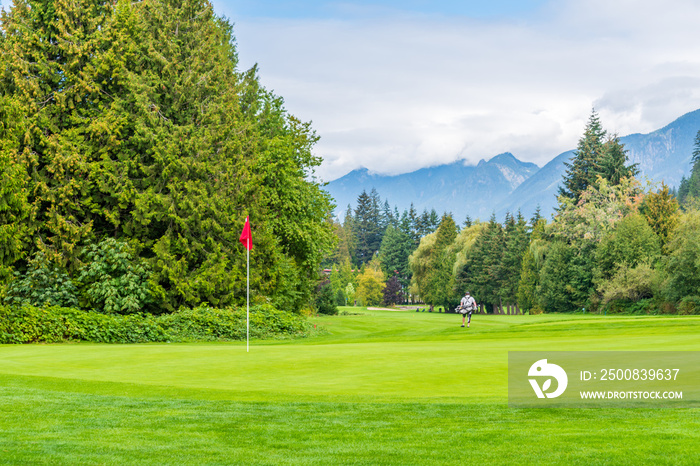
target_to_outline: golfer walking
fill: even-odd
[[[461,326],[464,327],[465,322],[465,318],[467,318],[467,328],[469,328],[471,319],[472,313],[477,307],[476,303],[474,299],[470,294],[468,290],[464,296],[461,300],[460,304],[459,311],[462,315],[463,320]]]

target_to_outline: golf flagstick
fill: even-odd
[[[247,297],[246,320],[246,340],[247,344],[246,347],[248,353],[249,351],[249,278],[250,256],[250,250],[251,249],[247,248]],[[247,239],[250,241],[250,238]]]
[[[250,268],[250,251],[252,248],[252,237],[250,228],[249,217],[246,217],[246,221],[242,232],[239,240],[245,247],[247,251],[247,289],[246,304],[247,302],[246,311],[246,351],[249,352],[249,290]]]

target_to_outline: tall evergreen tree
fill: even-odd
[[[398,217],[394,217],[394,211],[392,210],[388,200],[385,200],[383,204],[381,213],[382,223],[382,229],[385,233],[386,228],[390,225],[397,226],[398,222]]]
[[[501,287],[499,291],[499,296],[505,304],[515,304],[517,301],[517,292],[521,273],[523,258],[529,244],[529,236],[527,230],[527,224],[519,211],[517,217],[507,214],[504,233],[504,247],[503,254],[501,258],[499,277],[502,283]]]
[[[608,180],[612,185],[619,185],[622,178],[630,178],[634,177],[639,173],[638,164],[627,165],[628,158],[627,153],[617,135],[613,135],[604,143],[603,154],[599,164],[599,175]]]
[[[559,195],[573,200],[575,205],[578,201],[582,193],[590,186],[595,184],[599,176],[606,180],[612,185],[619,185],[623,178],[632,178],[638,174],[637,164],[627,165],[627,152],[617,136],[613,135],[604,140],[607,133],[602,127],[597,114],[594,109],[589,119],[583,135],[579,141],[573,159],[565,164],[567,170],[563,177],[562,185],[559,189]]]
[[[441,220],[434,208],[429,211],[425,208],[421,215],[416,217],[416,222],[415,229],[420,238],[421,237],[425,236],[437,230],[440,224]]]
[[[409,256],[413,251],[413,243],[406,233],[390,224],[385,233],[380,250],[380,260],[384,274],[388,277],[396,276],[405,287],[409,285],[411,277],[411,273],[408,261]]]
[[[595,182],[596,177],[599,173],[599,165],[604,153],[604,140],[606,133],[602,126],[597,113],[593,110],[587,124],[583,135],[578,142],[577,148],[571,161],[565,163],[566,171],[563,177],[562,185],[559,189],[559,195],[578,201],[581,194],[586,188]]]
[[[89,204],[80,201],[81,192],[91,193],[89,165],[100,159],[91,142],[109,131],[109,125],[100,131],[104,106],[108,109],[112,101],[109,97],[113,80],[104,73],[95,72],[110,46],[105,40],[112,7],[111,3],[83,0],[72,2],[61,0],[40,2],[27,0],[17,0],[10,10],[2,13],[3,34],[0,73],[0,93],[6,102],[13,105],[8,110],[19,112],[23,120],[23,134],[14,148],[14,159],[21,163],[28,176],[29,191],[26,199],[34,213],[26,225],[37,243],[49,259],[62,265],[74,265],[80,251],[79,246],[89,238],[94,222],[102,221]],[[119,74],[119,66],[113,73]]]
[[[350,260],[353,263],[357,263],[357,235],[353,208],[348,204],[343,221],[343,233],[344,237],[347,242]]]
[[[364,190],[358,197],[357,205],[355,209],[355,232],[357,240],[356,254],[358,265],[368,263],[379,249],[381,245],[381,223],[379,203],[379,198],[377,192],[373,189],[369,194]]]
[[[555,238],[548,247],[547,255],[540,273],[540,283],[538,300],[542,309],[548,312],[571,312],[582,308],[588,296],[581,293],[581,288],[576,286],[580,280],[578,279],[576,255],[577,251],[575,247]]]
[[[675,195],[679,202],[679,205],[683,205],[685,200],[688,195],[689,191],[689,186],[687,178],[683,175],[681,179],[677,190],[675,190]]]
[[[83,248],[108,236],[127,241],[153,266],[152,284],[166,310],[207,302],[218,305],[240,302],[245,293],[245,260],[237,240],[246,214],[251,217],[256,245],[251,254],[257,265],[251,276],[251,290],[287,309],[298,309],[311,298],[319,262],[332,245],[331,201],[312,174],[321,161],[310,152],[317,139],[311,127],[287,114],[281,99],[261,87],[255,68],[244,73],[237,71],[237,57],[230,23],[215,16],[210,2],[198,0],[157,0],[104,2],[92,0],[18,0],[2,17],[0,95],[20,105],[24,128],[20,143],[13,149],[27,176],[27,201],[33,213],[26,224],[35,240],[31,246],[42,251],[49,260],[74,270],[79,267]]]
[[[477,238],[473,246],[468,252],[465,263],[456,278],[456,285],[460,292],[470,291],[477,301],[491,307],[501,302],[499,291],[502,283],[501,274],[501,260],[505,248],[504,229],[497,221],[494,213],[487,226]]]
[[[411,202],[409,209],[404,211],[401,217],[400,228],[410,237],[414,244],[413,249],[415,250],[419,245],[421,236],[419,234],[417,227],[418,218],[417,213],[413,204]]]
[[[539,204],[538,204],[533,215],[529,221],[530,231],[534,231],[535,226],[539,223],[540,220],[544,218],[541,214],[541,208]]]
[[[517,301],[518,305],[524,310],[530,310],[539,307],[539,299],[540,271],[544,261],[544,254],[547,248],[547,242],[544,238],[545,232],[546,220],[542,218],[531,226],[530,241],[522,260],[520,279],[518,284]]]
[[[18,152],[24,131],[21,105],[13,99],[0,94],[0,177],[1,181],[0,186],[0,284],[12,278],[13,264],[25,257],[27,250],[31,245],[31,231],[28,224],[28,220],[31,213],[31,207],[28,201],[28,174],[20,159],[24,154]]]
[[[457,228],[455,223],[450,215],[445,214],[442,219],[436,233],[436,238],[431,257],[428,273],[424,284],[421,288],[424,300],[429,303],[443,306],[446,309],[456,306],[459,300],[454,291],[454,278],[452,270],[456,257],[451,253],[449,248],[457,236]]]

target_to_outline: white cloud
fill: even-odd
[[[288,110],[303,120],[311,120],[321,139],[315,151],[326,159],[317,174],[330,180],[362,165],[378,172],[395,174],[463,158],[472,164],[506,151],[541,165],[565,150],[574,148],[594,104],[606,129],[624,134],[654,130],[686,112],[700,108],[700,29],[695,25],[700,9],[694,1],[666,1],[596,0],[584,2],[570,1],[553,3],[537,18],[519,22],[403,15],[341,20],[317,19],[244,19],[234,26],[242,66],[247,67],[258,61],[263,84],[285,98]]]

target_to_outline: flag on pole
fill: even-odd
[[[247,297],[246,320],[246,347],[248,353],[249,351],[249,300],[250,262],[250,251],[252,248],[252,239],[249,220],[249,217],[246,217],[245,225],[241,234],[239,241],[243,244],[247,251]]]
[[[241,234],[239,240],[246,248],[248,250],[252,250],[252,239],[249,220],[249,217],[246,217],[245,225]]]

